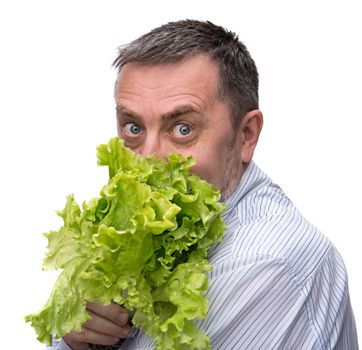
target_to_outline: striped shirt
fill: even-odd
[[[349,297],[347,275],[342,259],[331,242],[303,217],[289,199],[277,185],[251,161],[245,172],[238,187],[227,200],[227,209],[224,215],[224,221],[228,228],[222,241],[213,247],[209,253],[209,260],[214,269],[209,273],[209,287],[206,294],[209,301],[209,311],[206,319],[197,322],[197,326],[210,338],[213,350],[243,349],[248,350],[264,349],[311,350],[323,349],[354,350],[358,349],[357,333]],[[120,350],[147,350],[156,348],[151,338],[138,331],[121,345]],[[49,349],[69,349],[62,342]]]

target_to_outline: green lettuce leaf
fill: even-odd
[[[42,267],[47,270],[61,269],[61,273],[54,286],[48,301],[40,311],[24,318],[33,325],[41,342],[50,343],[52,337],[59,338],[73,330],[78,331],[90,317],[86,310],[86,302],[91,301],[106,304],[116,302],[128,309],[133,316],[132,322],[153,338],[159,350],[176,349],[192,349],[199,350],[210,349],[210,340],[193,325],[196,320],[205,318],[208,308],[205,292],[208,286],[206,271],[212,270],[207,258],[208,249],[221,238],[225,227],[220,216],[225,207],[220,201],[220,193],[207,182],[190,173],[189,169],[195,163],[192,158],[174,154],[169,155],[168,162],[152,157],[141,158],[124,146],[120,138],[114,138],[97,148],[98,164],[109,168],[109,182],[100,190],[100,196],[83,203],[81,207],[76,203],[73,195],[68,196],[65,208],[57,213],[65,222],[59,230],[47,232],[48,250]]]

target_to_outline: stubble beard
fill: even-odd
[[[225,160],[225,167],[223,185],[221,189],[221,194],[222,200],[226,200],[237,187],[240,181],[243,171],[243,165],[239,157],[239,151],[235,147],[235,140],[232,140],[229,145]]]

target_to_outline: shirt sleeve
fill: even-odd
[[[335,326],[336,320],[328,319],[329,315],[322,317],[319,311],[323,307],[315,297],[314,293],[325,293],[325,288],[319,284],[324,283],[323,278],[317,278],[323,274],[323,270],[315,272],[316,276],[312,284],[316,288],[311,288],[308,293],[304,285],[296,283],[293,273],[284,261],[270,257],[249,258],[230,261],[215,267],[209,278],[209,288],[207,294],[209,301],[209,313],[206,319],[197,323],[200,329],[211,338],[213,350],[250,349],[304,349],[343,349],[331,345],[332,333],[346,330],[347,326],[342,324]],[[342,297],[338,300],[331,300],[332,308],[340,309],[346,319],[351,319],[347,311],[346,298]],[[352,328],[352,333],[348,335],[352,340],[350,350],[358,349],[357,339]],[[322,324],[333,324],[334,330],[328,329],[319,329],[315,326],[316,321]],[[311,314],[311,305],[317,313]],[[339,290],[340,286],[327,286]]]
[[[263,256],[248,257],[230,260],[215,265],[209,276],[209,287],[206,294],[209,301],[209,311],[206,319],[195,324],[211,339],[212,350],[233,350],[237,349],[250,350],[283,350],[287,349],[300,350],[358,350],[356,328],[348,294],[347,277],[343,263],[337,252],[332,248],[311,275],[304,278],[302,282],[294,276],[292,269],[285,261],[273,257]],[[152,339],[140,331],[133,337],[128,337],[120,349],[128,350],[149,350],[155,348]],[[65,342],[61,342],[48,350],[69,350]]]

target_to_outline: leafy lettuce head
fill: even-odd
[[[208,308],[207,300],[204,293],[208,286],[206,272],[212,268],[207,260],[208,249],[221,238],[225,228],[220,215],[224,210],[219,191],[189,171],[194,162],[192,158],[170,153],[168,162],[152,157],[141,158],[125,147],[119,138],[113,138],[106,144],[97,147],[98,164],[109,168],[109,182],[101,189],[99,198],[94,198],[80,206],[76,203],[72,195],[68,196],[65,208],[57,213],[65,222],[59,230],[46,233],[48,241],[48,250],[43,266],[46,270],[61,269],[61,273],[54,286],[48,301],[40,311],[24,318],[34,326],[40,342],[50,343],[52,337],[59,338],[72,331],[79,331],[85,321],[90,318],[85,304],[89,301],[107,304],[114,302],[121,304],[133,315],[132,322],[153,338],[158,349],[210,349],[210,340],[195,327],[194,320],[205,318]]]

